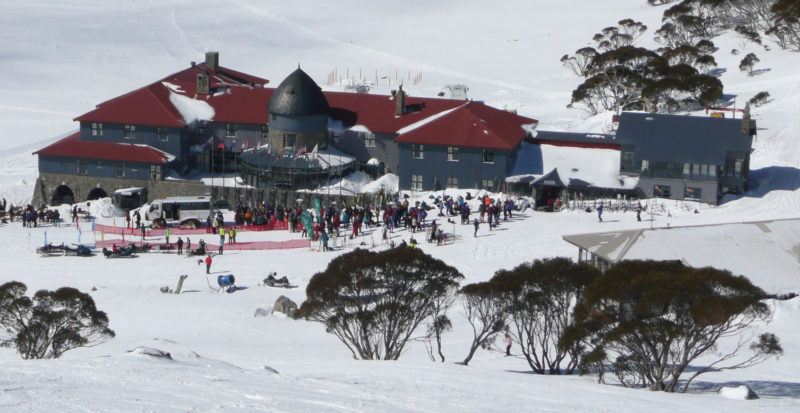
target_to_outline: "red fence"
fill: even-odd
[[[309,248],[311,245],[311,241],[307,239],[301,239],[297,240],[275,241],[238,242],[234,243],[226,243],[223,249],[229,251],[233,250],[240,251],[247,250],[278,250],[304,248]],[[138,245],[142,245],[141,242],[117,240],[96,241],[96,248],[100,249],[105,247],[111,249],[113,245],[121,246]],[[207,251],[213,253],[218,251],[219,246],[211,243],[205,245]],[[158,250],[158,244],[151,244],[154,252]],[[198,244],[194,243],[191,247],[196,248]],[[175,251],[175,249],[171,249],[167,251]],[[175,248],[174,242],[171,247]]]
[[[288,221],[282,221],[272,220],[271,222],[263,225],[255,225],[229,226],[225,228],[236,228],[237,232],[258,231],[288,230]],[[119,227],[101,224],[95,224],[95,231],[107,234],[113,234],[135,236],[141,236],[141,230],[133,228]],[[210,228],[198,228],[194,229],[182,228],[171,228],[171,234],[176,236],[185,235],[195,235],[212,233]],[[165,236],[165,229],[147,229],[146,236]],[[302,227],[298,225],[298,232]]]

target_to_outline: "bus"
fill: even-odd
[[[201,226],[214,210],[209,196],[197,196],[195,197],[171,197],[155,200],[151,202],[149,207],[145,214],[145,218],[149,221],[153,221],[162,217],[166,224],[172,226],[178,225],[182,227],[196,228]]]

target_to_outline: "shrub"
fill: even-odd
[[[679,262],[625,261],[615,265],[585,289],[583,297],[575,309],[575,324],[562,337],[562,346],[580,346],[583,355],[581,364],[584,371],[593,367],[601,379],[605,371],[610,368],[622,385],[671,392],[684,391],[697,376],[709,371],[744,368],[781,354],[782,349],[776,337],[768,333],[757,335],[750,324],[770,317],[769,307],[764,303],[765,293],[742,276],[733,276],[730,272],[709,268],[692,269]],[[711,363],[697,369],[679,388],[679,380],[690,364],[697,361],[702,356]],[[734,338],[736,344],[731,350],[721,351],[717,346],[719,339]],[[737,353],[748,346],[751,353],[748,357],[736,360]],[[751,338],[756,340],[748,345]]]
[[[766,91],[762,91],[753,96],[749,101],[749,103],[754,105],[758,107],[762,106],[767,103],[770,97],[770,93]]]
[[[590,284],[600,274],[598,270],[585,264],[577,264],[566,258],[547,259],[521,265],[511,270],[501,270],[490,280],[502,293],[501,297],[504,301],[504,307],[508,313],[514,339],[520,346],[521,351],[532,370],[538,374],[551,374],[572,373],[579,364],[578,346],[560,346],[560,337],[573,322],[572,308],[586,286]]]
[[[502,296],[503,292],[497,283],[489,282],[482,282],[467,285],[460,290],[460,302],[463,314],[472,328],[473,338],[467,355],[461,364],[468,365],[478,348],[490,349],[495,341],[497,334],[505,329],[508,315],[505,301]]]
[[[310,281],[306,291],[307,299],[298,310],[297,317],[323,323],[329,333],[333,334],[346,345],[355,359],[399,359],[404,347],[421,322],[429,318],[436,317],[434,323],[442,326],[443,305],[448,305],[446,298],[454,293],[462,276],[456,269],[416,249],[399,247],[377,253],[359,249],[340,256],[331,261],[326,270],[314,275]]]
[[[63,287],[55,291],[40,290],[31,299],[25,295],[27,288],[23,283],[13,281],[0,286],[0,323],[6,336],[0,336],[0,345],[7,347],[15,347],[23,359],[59,358],[63,353],[75,348],[94,346],[114,337],[116,333],[108,327],[109,320],[105,313],[97,310],[93,299],[87,294],[73,288]]]

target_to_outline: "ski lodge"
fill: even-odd
[[[218,52],[208,52],[204,61],[142,87],[98,104],[94,109],[75,118],[79,130],[37,151],[39,174],[33,197],[35,205],[70,203],[108,196],[120,188],[141,188],[152,197],[211,195],[213,199],[243,202],[256,200],[290,204],[302,193],[324,186],[357,170],[376,178],[390,172],[398,176],[401,190],[421,191],[467,188],[534,194],[539,206],[581,198],[624,196],[695,200],[715,204],[723,194],[747,191],[750,147],[757,125],[748,117],[733,119],[622,112],[615,134],[553,132],[537,130],[538,120],[493,107],[479,101],[408,96],[401,86],[389,95],[324,91],[299,67],[275,88],[268,87],[269,80],[220,66]]]

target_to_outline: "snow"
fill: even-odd
[[[355,132],[368,133],[372,133],[367,127],[363,125],[357,124],[348,129]]]
[[[443,117],[460,108],[465,105],[461,105],[435,114],[420,120],[397,130],[398,136],[405,134],[436,120]]]
[[[739,385],[741,386],[733,387],[723,386],[719,391],[720,395],[725,398],[735,400],[748,400],[748,396],[750,395],[750,389],[745,385]]]
[[[0,411],[519,411],[521,405],[539,411],[755,412],[800,410],[800,326],[800,299],[771,303],[776,313],[765,329],[780,336],[786,355],[747,370],[710,373],[700,377],[689,395],[672,395],[599,384],[591,377],[531,376],[524,360],[481,350],[468,368],[450,363],[464,355],[471,331],[456,308],[451,311],[454,329],[443,338],[447,364],[429,362],[422,343],[413,343],[398,362],[353,361],[344,347],[319,324],[273,316],[253,318],[255,308],[270,306],[281,293],[302,304],[309,279],[334,257],[359,245],[379,245],[380,233],[371,232],[328,253],[307,250],[227,252],[216,258],[212,270],[233,273],[247,289],[228,294],[209,291],[204,270],[193,260],[165,254],[145,254],[133,260],[64,257],[40,258],[33,251],[44,241],[74,243],[79,235],[74,227],[24,229],[16,222],[0,226],[1,282],[20,279],[33,291],[69,285],[91,293],[100,309],[107,312],[118,337],[100,346],[68,352],[61,360],[23,361],[10,349],[0,349]],[[447,84],[470,84],[470,97],[541,120],[539,129],[607,133],[612,113],[591,116],[566,106],[579,80],[560,65],[559,57],[586,45],[595,32],[626,17],[642,21],[650,28],[640,44],[650,47],[664,8],[648,6],[644,0],[567,0],[509,0],[488,6],[480,0],[409,1],[388,11],[384,4],[363,0],[344,0],[333,7],[323,0],[292,2],[245,0],[167,0],[156,2],[65,0],[57,2],[6,2],[2,5],[4,73],[0,83],[0,195],[16,206],[30,199],[37,176],[37,160],[31,153],[77,127],[73,119],[103,101],[142,86],[202,59],[206,50],[221,50],[221,65],[270,79],[276,84],[302,60],[303,68],[325,88],[324,79],[333,68],[380,75],[370,91],[386,94],[397,87],[396,73],[423,73],[421,83],[403,82],[409,96],[433,96]],[[560,238],[566,234],[612,231],[796,217],[800,206],[800,82],[797,53],[747,44],[730,32],[714,40],[726,92],[739,95],[737,104],[765,89],[774,101],[752,111],[761,128],[751,159],[751,191],[720,206],[701,208],[698,214],[686,210],[681,202],[657,200],[664,210],[651,222],[637,222],[632,212],[605,212],[606,222],[598,223],[595,215],[576,210],[559,213],[526,212],[490,234],[484,227],[475,239],[469,226],[442,224],[462,237],[455,245],[420,247],[462,271],[468,283],[488,279],[494,272],[536,258],[577,256],[577,249]],[[556,148],[542,148],[560,173],[594,177],[598,186],[614,182],[612,155],[593,151],[566,153]],[[732,48],[757,53],[770,72],[751,78],[736,70],[740,57],[729,55]],[[723,385],[738,386],[746,382],[762,399],[744,402],[722,398],[715,391]],[[201,104],[171,88],[187,118],[213,118]],[[272,270],[300,286],[288,291],[256,286]],[[281,232],[239,232],[240,241],[288,240],[300,235]],[[103,220],[122,222],[107,201],[96,201],[88,208]],[[430,196],[484,193],[471,188],[411,194],[430,203]],[[127,352],[140,346],[171,353],[172,362]],[[183,295],[161,294],[160,286],[174,286],[180,274],[188,274]],[[703,250],[711,259],[730,259],[709,247]],[[376,184],[353,177],[359,191]],[[760,254],[751,260],[769,270],[769,262]],[[397,242],[411,235],[399,229],[392,235]],[[84,242],[93,240],[82,224]],[[397,176],[381,178],[391,185]]]
[[[215,114],[213,107],[204,100],[194,99],[181,94],[170,91],[170,101],[179,112],[184,119],[187,125],[192,125],[199,120],[204,121],[212,121]]]

